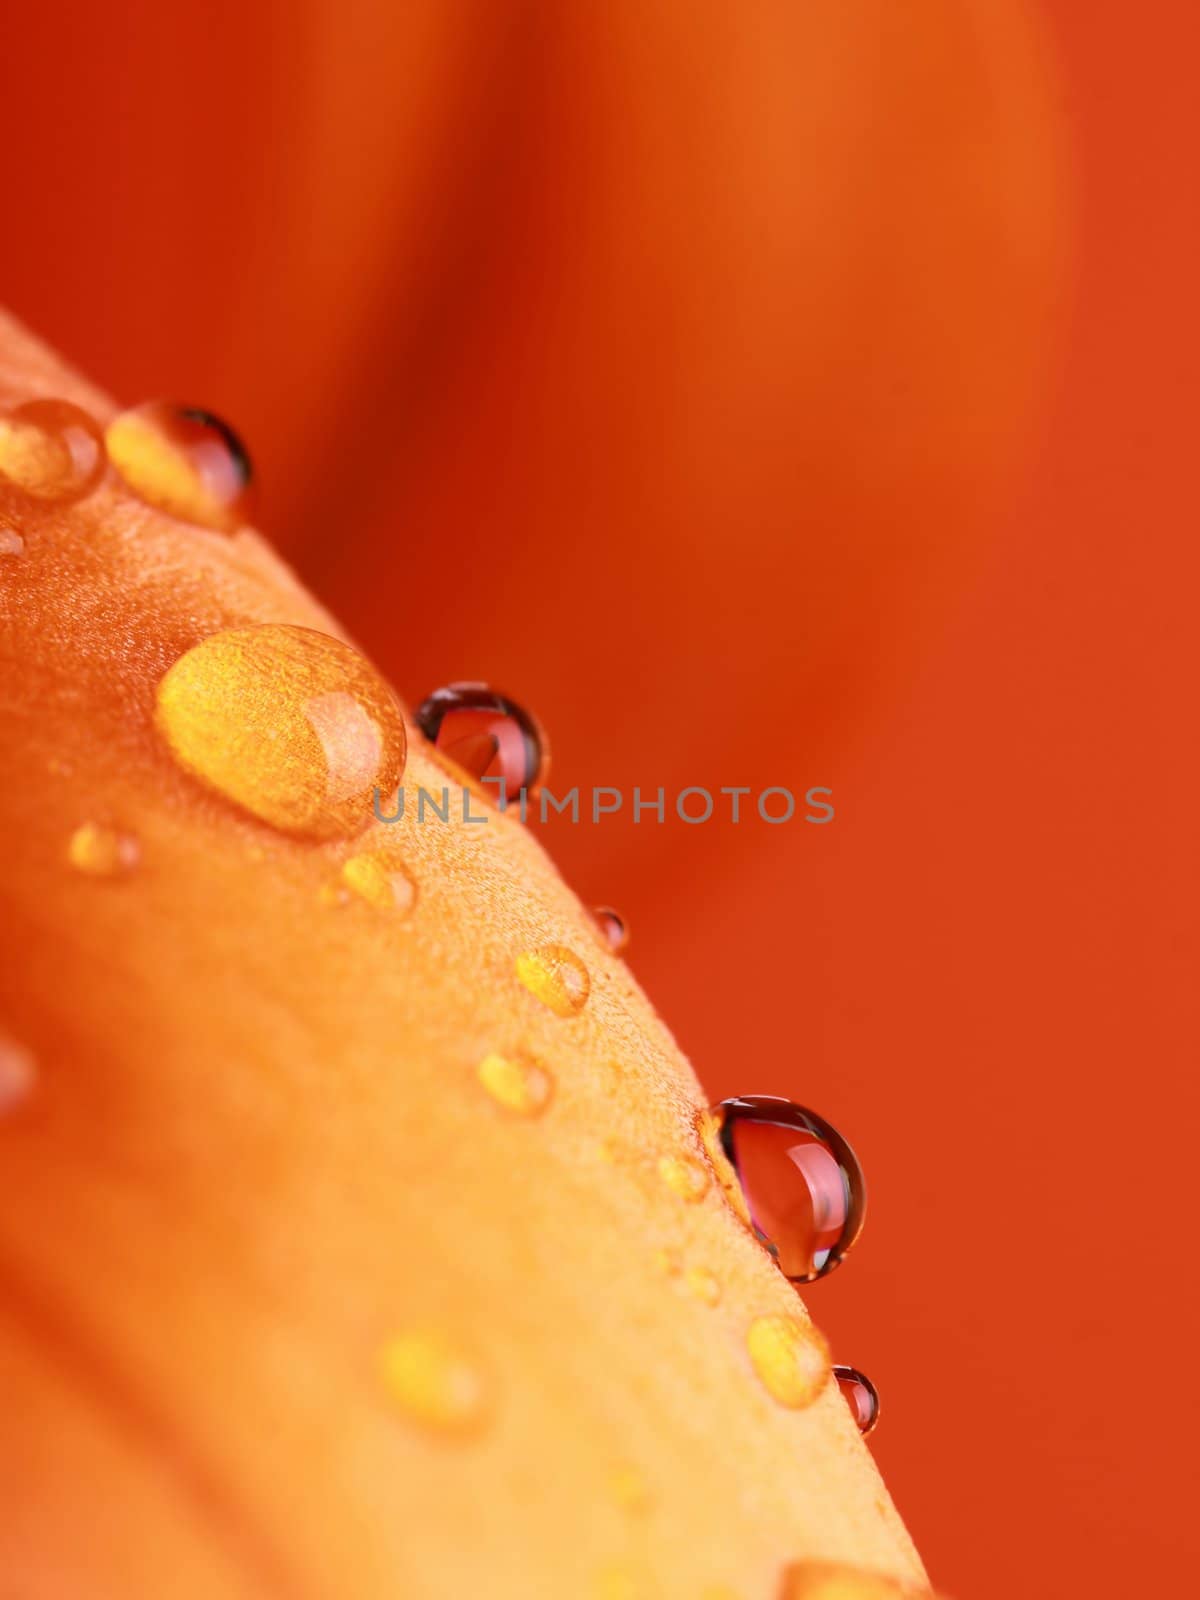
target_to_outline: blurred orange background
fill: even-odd
[[[615,902],[633,924],[632,964],[714,1094],[786,1092],[829,1115],[857,1146],[871,1180],[871,1223],[850,1266],[807,1296],[839,1359],[867,1369],[884,1393],[877,1456],[939,1586],[960,1597],[1171,1593],[1200,1556],[1191,1501],[1188,1358],[1200,1330],[1174,1228],[1194,1211],[1197,848],[1192,787],[1197,488],[1191,441],[1199,359],[1194,9],[1154,0],[1136,16],[1108,0],[886,0],[565,6],[436,0],[214,0],[199,13],[138,0],[111,9],[49,2],[14,15],[6,29],[7,217],[0,299],[124,400],[162,394],[215,408],[242,429],[260,469],[264,526],[412,702],[448,678],[485,676],[538,710],[555,745],[554,786],[829,785],[836,823],[547,826],[547,844],[585,900]]]

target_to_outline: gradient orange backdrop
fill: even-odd
[[[241,426],[262,469],[264,525],[411,699],[452,676],[487,676],[531,703],[551,727],[557,785],[822,784],[835,789],[834,825],[548,827],[547,843],[585,899],[619,904],[635,929],[631,962],[714,1093],[788,1092],[829,1114],[859,1147],[873,1187],[868,1231],[850,1266],[808,1297],[838,1356],[871,1372],[885,1396],[876,1453],[938,1584],[959,1597],[1173,1592],[1200,1556],[1191,1502],[1189,1357],[1200,1335],[1178,1223],[1195,1215],[1189,1143],[1196,1125],[1195,536],[1194,399],[1199,372],[1194,73],[1200,26],[1184,4],[1009,0],[586,6],[218,0],[197,13],[141,1],[112,9],[47,3],[6,24],[6,220],[0,298],[118,394],[207,402]]]

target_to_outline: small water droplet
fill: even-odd
[[[691,1294],[705,1305],[716,1306],[720,1301],[722,1293],[720,1282],[709,1269],[702,1267],[691,1267],[685,1274],[685,1284]]]
[[[746,1336],[747,1347],[755,1372],[769,1393],[780,1405],[792,1409],[802,1409],[812,1404],[821,1392],[830,1376],[829,1352],[824,1339],[812,1325],[795,1317],[777,1314],[759,1317],[751,1323]]]
[[[866,1203],[865,1180],[854,1152],[835,1128],[814,1113],[784,1098],[753,1096],[722,1101],[711,1113],[721,1151],[733,1170],[753,1228],[790,1280],[803,1283],[822,1277],[838,1266],[861,1232]]]
[[[650,1509],[653,1497],[641,1472],[634,1465],[624,1464],[615,1469],[610,1478],[610,1490],[614,1500],[622,1509],[633,1515],[642,1515]]]
[[[603,940],[613,954],[620,954],[627,948],[629,941],[629,933],[628,926],[623,917],[611,907],[602,906],[594,908],[591,913]]]
[[[812,1561],[790,1565],[784,1574],[779,1600],[923,1600],[936,1600],[927,1589],[913,1587],[882,1574],[869,1572],[832,1562]]]
[[[709,1171],[700,1162],[691,1157],[683,1155],[673,1155],[660,1158],[658,1168],[661,1179],[677,1196],[690,1203],[698,1202],[708,1190],[710,1181]]]
[[[58,503],[74,502],[92,492],[103,478],[107,463],[103,435],[95,420],[77,406],[59,399],[38,399],[24,403],[0,417],[0,483],[7,483],[34,500]]]
[[[430,1330],[409,1330],[392,1339],[382,1353],[383,1378],[393,1400],[412,1420],[441,1433],[464,1435],[478,1431],[486,1419],[489,1408],[488,1382],[481,1368],[465,1350],[439,1332]]]
[[[490,792],[504,801],[514,801],[522,789],[533,790],[544,781],[549,765],[548,742],[537,721],[521,705],[481,683],[453,683],[432,693],[417,710],[416,720],[426,738],[447,758],[477,780],[487,779]]]
[[[393,852],[379,851],[353,856],[343,864],[342,879],[347,888],[376,908],[406,915],[413,909],[417,896],[417,887],[402,861]]]
[[[14,529],[0,526],[0,556],[21,556],[25,550],[25,542],[21,534]]]
[[[586,967],[579,957],[564,946],[547,945],[522,953],[516,960],[516,974],[520,982],[535,996],[559,1016],[571,1017],[583,1009],[590,991],[590,977]]]
[[[140,845],[134,836],[89,821],[77,828],[68,841],[67,856],[71,865],[84,874],[104,878],[118,877],[132,872],[138,865],[140,858]]]
[[[596,1575],[593,1591],[594,1600],[643,1600],[645,1592],[635,1575],[627,1566],[617,1564],[605,1566]]]
[[[248,520],[252,471],[248,454],[234,431],[218,417],[201,409],[157,400],[126,410],[111,423],[105,433],[109,457],[129,488],[145,502],[180,519],[227,532]]]
[[[403,719],[394,697],[370,664],[341,639],[292,625],[258,625],[219,632],[196,645],[169,669],[158,687],[156,723],[181,765],[230,800],[284,832],[321,840],[355,835],[371,820],[374,791],[392,792],[403,770],[406,750]]]
[[[13,1110],[29,1097],[36,1083],[37,1071],[36,1062],[32,1052],[4,1033],[0,1031],[0,1116]]]
[[[852,1367],[844,1365],[833,1365],[832,1373],[857,1425],[864,1436],[872,1432],[878,1421],[880,1408],[879,1395],[874,1385],[864,1374]]]
[[[678,1252],[668,1248],[658,1248],[653,1254],[652,1260],[656,1270],[666,1277],[675,1277],[681,1272],[681,1264]]]
[[[554,1083],[552,1076],[542,1065],[530,1059],[492,1053],[483,1058],[477,1069],[477,1076],[482,1086],[493,1099],[508,1110],[527,1117],[539,1116],[547,1107],[553,1095]]]

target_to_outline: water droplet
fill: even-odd
[[[635,1466],[624,1464],[615,1469],[610,1478],[610,1488],[613,1498],[620,1507],[632,1515],[642,1515],[650,1509],[653,1498],[642,1474]]]
[[[227,532],[248,520],[252,470],[248,454],[234,431],[218,417],[201,409],[156,400],[123,412],[108,426],[106,437],[109,457],[129,488],[147,503],[177,518]]]
[[[454,683],[431,694],[416,711],[416,722],[440,753],[477,780],[489,779],[490,793],[505,801],[514,801],[522,789],[533,790],[545,779],[549,762],[548,745],[543,730],[525,708],[481,683]]]
[[[93,491],[104,476],[106,465],[105,441],[98,425],[83,409],[60,399],[38,399],[23,403],[0,418],[0,482],[11,484],[28,497],[45,502],[66,503],[77,501]]]
[[[722,1293],[720,1282],[709,1269],[702,1267],[692,1267],[687,1270],[684,1280],[687,1288],[694,1297],[707,1306],[715,1306],[719,1303]]]
[[[538,1063],[530,1059],[491,1053],[482,1060],[477,1069],[478,1079],[486,1091],[496,1102],[512,1112],[529,1117],[538,1116],[546,1109],[553,1095],[554,1082],[549,1072]]]
[[[870,1433],[878,1422],[880,1406],[879,1395],[874,1385],[863,1373],[852,1367],[844,1365],[833,1365],[832,1373],[857,1425],[864,1436]]]
[[[0,1031],[0,1116],[12,1110],[28,1098],[36,1082],[37,1072],[35,1058],[29,1050],[4,1033]]]
[[[392,793],[403,770],[406,750],[404,723],[394,697],[370,664],[343,641],[310,629],[288,625],[260,625],[219,632],[195,646],[170,668],[159,685],[156,720],[176,758],[188,771],[265,822],[295,836],[322,839],[355,835],[371,820],[374,789]]]
[[[790,1565],[785,1572],[779,1600],[923,1600],[935,1600],[929,1591],[923,1588],[918,1589],[882,1574],[864,1571],[837,1563],[813,1561]]]
[[[594,1600],[643,1600],[645,1592],[632,1571],[624,1565],[610,1565],[601,1569],[596,1575],[593,1591]]]
[[[516,974],[520,982],[535,996],[559,1016],[570,1017],[582,1010],[590,991],[590,978],[586,967],[579,957],[563,946],[547,945],[521,954],[516,961]]]
[[[68,840],[67,853],[69,863],[79,871],[90,876],[106,878],[118,877],[132,872],[138,865],[140,858],[140,847],[137,839],[131,835],[89,821],[77,828]]]
[[[629,941],[629,932],[627,924],[618,912],[611,907],[594,907],[591,913],[603,940],[613,954],[620,954],[627,948]]]
[[[383,1378],[395,1403],[412,1419],[438,1432],[463,1435],[478,1431],[486,1419],[489,1407],[488,1383],[481,1368],[462,1348],[437,1331],[410,1330],[392,1339],[382,1353]]]
[[[688,1156],[673,1155],[660,1158],[658,1168],[661,1179],[677,1196],[690,1203],[698,1202],[708,1190],[710,1181],[709,1172],[700,1162]]]
[[[379,909],[406,915],[413,909],[417,896],[417,887],[399,857],[392,852],[380,851],[353,856],[343,864],[342,878],[346,887],[362,899]]]
[[[711,1113],[721,1151],[734,1171],[753,1229],[776,1257],[784,1274],[794,1282],[808,1282],[823,1276],[839,1265],[862,1229],[866,1200],[863,1172],[850,1146],[833,1127],[817,1115],[783,1098],[755,1096],[722,1101]]]
[[[830,1375],[829,1353],[824,1339],[812,1325],[789,1315],[768,1315],[756,1318],[747,1331],[746,1344],[755,1372],[771,1396],[781,1405],[791,1409],[802,1409],[813,1403],[824,1387]]]
[[[0,527],[0,556],[21,556],[25,550],[25,542],[21,534],[15,530],[5,527]]]

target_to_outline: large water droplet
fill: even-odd
[[[39,399],[26,402],[0,417],[0,487],[10,485],[34,500],[59,503],[74,502],[93,492],[103,477],[107,466],[103,434],[94,419],[77,406],[59,399]]]
[[[73,867],[86,875],[103,878],[114,878],[130,873],[137,867],[140,859],[140,846],[136,837],[89,821],[78,827],[70,837],[67,847],[67,859]]]
[[[37,1078],[36,1062],[32,1052],[5,1033],[0,1031],[0,1116],[13,1110],[30,1096]]]
[[[865,1183],[860,1165],[849,1145],[828,1122],[797,1104],[777,1097],[753,1096],[723,1101],[710,1113],[720,1149],[734,1171],[754,1229],[776,1257],[784,1274],[794,1282],[808,1282],[829,1273],[841,1262],[861,1231],[866,1205]]]
[[[109,456],[126,484],[144,501],[180,519],[226,531],[248,520],[252,471],[249,456],[239,438],[225,422],[205,410],[157,400],[125,411],[108,426],[106,437]]]
[[[709,1189],[710,1177],[708,1169],[694,1158],[684,1155],[668,1155],[660,1158],[658,1168],[661,1179],[677,1196],[690,1203],[698,1202]]]
[[[477,1069],[478,1079],[488,1094],[507,1110],[529,1117],[540,1115],[547,1107],[553,1095],[554,1082],[549,1072],[539,1063],[525,1057],[491,1053],[482,1060]]]
[[[384,850],[354,855],[343,864],[342,879],[346,887],[360,898],[379,909],[403,915],[410,913],[416,903],[417,887],[399,856],[393,852]]]
[[[628,925],[620,914],[610,907],[593,907],[592,916],[604,942],[613,954],[621,954],[629,944],[629,934]]]
[[[582,960],[565,946],[547,945],[518,955],[515,966],[518,979],[529,991],[559,1016],[571,1017],[583,1009],[590,991],[590,976]]]
[[[0,526],[0,556],[21,556],[25,550],[25,542],[23,536],[14,529]]]
[[[831,1370],[827,1345],[818,1331],[810,1324],[788,1315],[768,1315],[756,1318],[747,1331],[746,1344],[755,1372],[769,1393],[780,1405],[792,1409],[801,1409],[813,1404],[829,1379]]]
[[[374,789],[391,794],[403,771],[406,749],[404,724],[394,697],[370,664],[345,642],[314,630],[288,625],[260,625],[219,632],[195,646],[167,672],[158,689],[156,723],[180,763],[194,775],[265,822],[291,834],[320,840],[356,834],[371,820]]]
[[[478,1431],[486,1420],[489,1407],[488,1382],[481,1368],[466,1351],[440,1332],[422,1329],[406,1331],[391,1340],[382,1353],[383,1377],[393,1400],[411,1419],[442,1434],[467,1435]]]
[[[785,1572],[778,1600],[923,1600],[935,1600],[926,1588],[917,1588],[881,1574],[864,1571],[837,1563],[814,1561],[790,1565]]]
[[[479,781],[487,779],[489,789],[503,801],[515,800],[521,790],[533,790],[545,779],[549,761],[548,746],[544,732],[533,717],[516,702],[481,683],[455,683],[435,691],[418,708],[415,719],[425,735],[443,755]]]
[[[878,1422],[880,1404],[878,1392],[869,1378],[855,1368],[844,1365],[833,1365],[832,1373],[857,1425],[864,1436],[870,1433]]]

